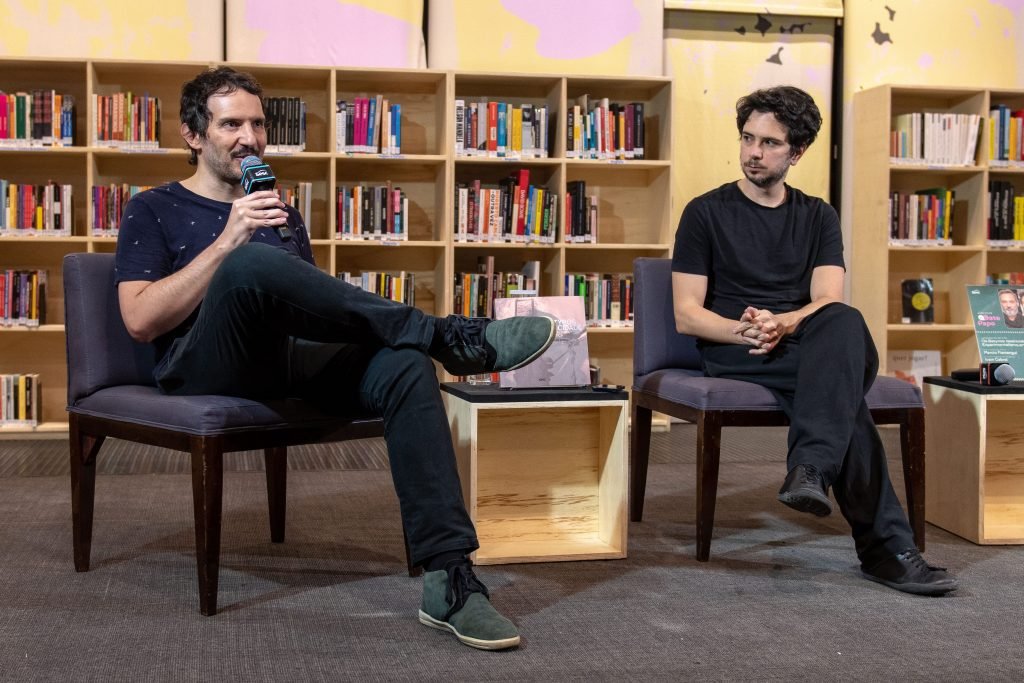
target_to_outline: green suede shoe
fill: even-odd
[[[473,574],[471,563],[467,558],[449,562],[443,570],[428,572],[424,575],[424,587],[419,619],[422,624],[436,629],[450,631],[464,644],[478,649],[497,650],[514,647],[520,644],[520,637],[514,624],[497,612],[490,602],[487,589]]]
[[[553,319],[545,317],[528,317],[524,316],[494,321],[483,318],[468,318],[452,315],[439,321],[441,340],[432,352],[432,356],[441,362],[447,372],[454,375],[466,375],[513,370],[528,364],[544,353],[555,339],[557,326]]]

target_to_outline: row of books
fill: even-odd
[[[583,298],[585,314],[588,326],[631,327],[633,319],[633,279],[630,273],[566,273],[563,293],[568,296],[579,296]]]
[[[558,196],[544,188],[530,184],[530,169],[521,169],[498,183],[497,187],[484,187],[479,179],[456,183],[455,196],[455,218],[454,233],[457,242],[486,242],[553,243],[557,232],[558,214]]]
[[[0,325],[9,326],[24,326],[33,327],[46,323],[46,292],[47,270],[20,270],[8,269],[0,272]]]
[[[1015,271],[1011,272],[990,273],[987,277],[987,284],[1005,285],[1020,286],[1024,286],[1024,271]]]
[[[312,208],[313,188],[313,182],[300,182],[292,186],[279,186],[278,191],[282,202],[298,210],[302,217],[308,233],[311,234],[310,221]]]
[[[598,243],[598,198],[596,194],[586,195],[586,181],[579,180],[568,182],[565,204],[565,241],[571,243]]]
[[[305,151],[306,146],[306,102],[298,97],[267,97],[264,101],[264,107],[266,118],[267,146],[265,152],[270,153],[295,152]]]
[[[107,95],[93,94],[93,119],[91,123],[93,144],[102,146],[144,150],[157,149],[159,145],[160,125],[160,103],[158,98],[147,94],[139,95],[128,91]]]
[[[117,236],[126,204],[131,197],[151,187],[123,183],[121,184],[95,185],[92,189],[92,214],[90,222],[94,236]]]
[[[610,103],[608,98],[594,98],[584,94],[576,98],[575,103],[566,113],[566,157],[585,159],[645,159],[645,135],[644,102],[633,102],[626,104]]]
[[[550,150],[548,106],[541,104],[524,103],[520,105],[513,103],[482,98],[477,101],[455,100],[455,152],[457,156],[477,156],[518,159],[533,158],[547,158]]]
[[[955,192],[945,188],[931,188],[910,193],[898,192],[890,192],[889,205],[890,224],[889,228],[890,244],[929,242],[939,244],[950,244],[952,239],[953,215],[955,204]]]
[[[508,298],[525,294],[536,295],[538,291],[540,270],[540,262],[533,260],[525,262],[519,271],[498,271],[495,266],[494,256],[481,256],[478,260],[477,270],[472,272],[459,272],[455,274],[453,309],[455,313],[469,317],[494,317],[494,301],[499,298]]]
[[[74,99],[72,95],[59,93],[51,89],[34,89],[30,92],[6,93],[0,89],[0,147],[49,146],[69,146],[73,144],[74,126]]]
[[[40,423],[41,404],[41,387],[39,375],[35,373],[27,374],[0,374],[0,426],[35,427]]]
[[[1024,160],[1022,149],[1024,145],[1024,126],[1024,109],[1012,110],[1008,105],[998,104],[990,111],[989,116],[990,131],[988,157],[991,166],[1007,166],[1014,165]]]
[[[337,277],[348,283],[385,298],[415,307],[415,274],[410,272],[402,271],[395,273],[372,271],[356,274],[345,272],[338,273]]]
[[[397,155],[401,153],[401,105],[397,103],[390,103],[388,97],[378,94],[372,97],[357,97],[352,101],[336,100],[336,144],[338,152]]]
[[[1014,185],[1007,181],[990,180],[988,190],[989,212],[987,231],[989,241],[1024,240],[1024,196],[1018,196]]]
[[[969,166],[974,164],[981,119],[980,115],[928,112],[919,112],[898,115],[893,118],[890,143],[890,156],[893,163],[909,163],[942,166]]]
[[[71,234],[73,217],[72,202],[72,186],[68,184],[59,184],[51,182],[44,184],[16,184],[0,178],[0,235],[48,235],[63,236]]]
[[[384,185],[360,185],[339,187],[336,194],[337,210],[336,237],[345,240],[407,240],[409,229],[409,205],[408,198],[403,190],[389,181]]]

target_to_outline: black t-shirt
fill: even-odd
[[[787,198],[779,207],[763,207],[746,197],[733,181],[692,200],[684,210],[677,230],[672,262],[672,271],[707,276],[708,284],[704,307],[728,319],[737,320],[748,305],[778,313],[796,310],[810,302],[810,285],[813,268],[830,265],[844,267],[841,227],[834,209],[820,199],[786,186]]]
[[[215,241],[225,227],[232,205],[195,194],[176,181],[135,195],[126,205],[120,225],[115,262],[115,283],[130,281],[157,281],[182,269]],[[251,241],[264,243],[293,252],[311,264],[315,264],[307,232],[300,215],[293,207],[287,207],[288,222],[294,237],[284,243],[272,228],[260,228],[253,233]],[[198,314],[198,307],[187,319],[173,330],[154,341],[157,352],[157,360],[161,359],[173,340],[187,332]]]

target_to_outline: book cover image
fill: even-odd
[[[1024,294],[1024,289],[997,285],[967,285],[967,290],[979,351],[979,355],[982,363],[1009,363],[1013,369],[1016,379],[1012,382],[1017,385],[1024,383],[1024,321],[1021,298]]]
[[[889,350],[886,367],[889,374],[919,387],[923,387],[923,378],[930,376],[942,376],[941,352],[937,350]]]
[[[933,285],[931,278],[923,278],[919,279],[902,280],[902,323],[934,323],[934,308]]]
[[[547,296],[523,298],[500,298],[495,300],[495,319],[504,319],[516,316],[546,316],[554,319],[557,324],[556,336],[550,348],[532,363],[516,370],[500,373],[499,386],[503,388],[536,388],[585,386],[590,384],[590,367],[583,297],[573,296]]]

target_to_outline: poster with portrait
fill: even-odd
[[[1006,285],[967,285],[967,292],[982,363],[1007,363],[1011,365],[1017,378],[1015,384],[1024,382],[1024,286]]]

